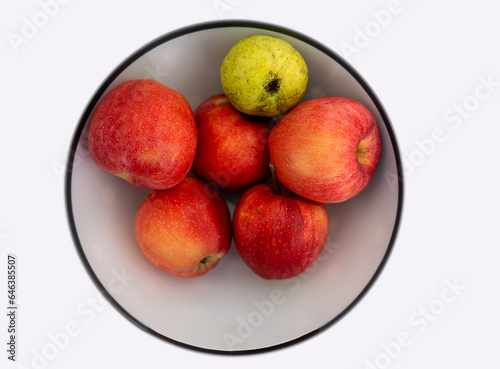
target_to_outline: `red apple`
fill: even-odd
[[[89,148],[92,158],[99,168],[123,178],[137,187],[153,189],[167,189],[179,183],[188,173],[195,157],[197,141],[197,130],[193,112],[186,98],[180,93],[152,79],[137,79],[123,82],[106,95],[97,107],[91,119],[88,138]]]
[[[359,102],[348,98],[328,96],[306,101],[298,105],[282,118],[274,127],[269,138],[269,145],[271,161],[275,166],[278,179],[288,188],[299,195],[314,201],[325,203],[336,203],[348,200],[361,192],[370,182],[380,159],[382,144],[376,120],[370,110]]]
[[[198,147],[192,170],[197,175],[205,180],[213,183],[227,191],[235,191],[242,190],[265,180],[269,177],[269,153],[267,142],[270,129],[269,123],[261,119],[250,120],[251,117],[243,115],[234,108],[224,94],[220,94],[207,99],[196,109],[195,114],[198,130]]]
[[[228,252],[231,242],[231,223],[229,210],[225,201],[217,192],[207,191],[208,184],[201,180],[188,175],[184,180],[172,188],[164,190],[153,190],[144,200],[137,211],[135,225],[137,241],[143,253],[153,264],[175,276],[186,278],[191,278],[203,275],[215,267],[221,259]]]
[[[235,209],[233,219],[233,230],[236,247],[242,259],[256,274],[265,279],[286,279],[294,277],[304,272],[319,255],[325,244],[328,232],[328,218],[325,205],[305,199],[289,192],[277,193],[269,184],[259,184],[247,190],[240,198]]]

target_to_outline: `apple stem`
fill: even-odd
[[[280,182],[278,178],[277,178],[275,165],[272,163],[269,164],[269,165],[274,183],[275,190],[276,194],[281,195],[282,195],[281,189],[280,186]]]

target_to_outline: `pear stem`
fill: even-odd
[[[282,195],[282,192],[280,186],[280,182],[278,178],[277,178],[275,165],[272,163],[269,164],[274,184],[274,186],[276,194],[281,195]]]

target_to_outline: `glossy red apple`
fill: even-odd
[[[197,178],[188,175],[182,182],[167,190],[153,190],[144,200],[137,211],[135,225],[137,241],[144,255],[155,265],[173,275],[184,278],[191,278],[203,275],[215,267],[221,259],[228,252],[231,242],[231,222],[229,210],[225,201],[219,194],[212,191],[206,191],[208,184]]]
[[[135,186],[152,189],[167,189],[179,183],[189,172],[195,157],[197,142],[197,130],[193,112],[187,100],[181,93],[152,79],[137,79],[123,82],[106,95],[96,108],[90,123],[88,139],[90,153],[97,166],[107,172],[123,178]]]
[[[239,200],[235,209],[233,219],[233,230],[236,247],[242,259],[256,274],[265,279],[288,279],[299,275],[307,269],[318,256],[325,245],[328,233],[328,218],[325,205],[301,198],[292,193],[286,192],[280,194],[268,184],[259,184],[247,190]]]
[[[246,189],[252,185],[262,182],[269,177],[269,152],[267,143],[270,127],[267,120],[249,117],[237,111],[231,104],[225,94],[221,94],[208,98],[196,109],[195,114],[198,130],[198,147],[192,170],[196,175],[214,184],[227,191],[237,191]]]
[[[277,177],[288,188],[299,195],[314,201],[325,203],[338,203],[352,198],[361,192],[369,183],[379,162],[382,149],[382,144],[376,120],[372,113],[360,102],[344,97],[327,96],[306,101],[296,106],[277,123],[270,134],[269,143],[271,162],[275,165]]]

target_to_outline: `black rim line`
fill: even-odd
[[[328,329],[342,318],[355,307],[368,292],[380,275],[392,251],[400,226],[402,214],[404,193],[404,183],[400,152],[395,134],[388,116],[377,96],[362,76],[339,55],[324,45],[297,31],[284,27],[264,22],[243,20],[229,20],[225,21],[210,21],[187,26],[165,34],[145,45],[132,54],[113,70],[93,95],[80,119],[73,136],[67,161],[65,180],[65,200],[67,216],[72,238],[80,258],[87,272],[98,289],[115,308],[132,323],[148,333],[158,338],[187,349],[210,354],[229,355],[243,355],[263,353],[285,348],[306,340]],[[140,57],[161,44],[184,35],[200,31],[217,28],[228,28],[231,27],[239,27],[260,29],[280,33],[300,40],[319,50],[340,64],[363,88],[377,108],[383,120],[389,135],[395,156],[398,174],[398,206],[392,234],[385,254],[379,266],[368,283],[358,295],[341,313],[324,325],[308,333],[286,342],[263,348],[246,350],[227,351],[203,348],[178,341],[159,333],[140,322],[134,317],[112,297],[94,272],[83,250],[76,227],[72,207],[71,187],[72,181],[72,172],[74,160],[80,138],[87,121],[94,107],[105,91],[120,73]]]

